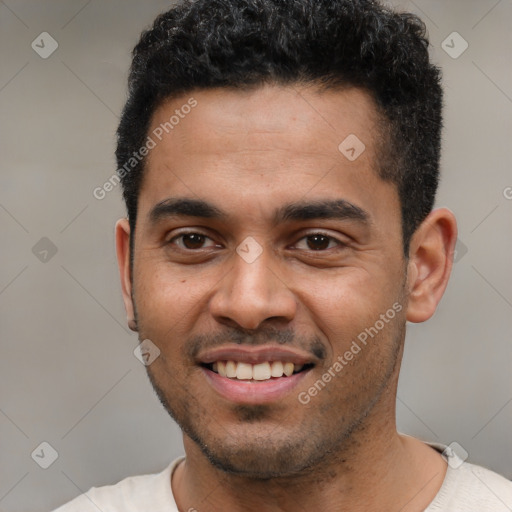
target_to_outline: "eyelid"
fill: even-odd
[[[185,227],[178,227],[174,229],[170,229],[165,235],[166,239],[172,232],[172,237],[167,240],[167,242],[181,235],[194,234],[199,234],[203,236],[211,238],[211,232],[207,229],[202,227],[189,226]]]
[[[347,247],[349,243],[322,230],[313,230],[306,233],[302,233],[300,237],[292,244],[295,245],[302,240],[311,236],[318,235],[323,236],[336,243],[338,247]],[[213,242],[218,246],[220,244],[214,240],[214,239],[199,228],[192,229],[188,228],[174,234],[170,239],[165,242],[166,245],[173,243],[177,239],[186,235],[193,234],[198,234]],[[194,252],[203,249],[212,248],[210,247],[202,247],[198,249],[189,249],[178,246],[181,250]],[[308,249],[313,252],[318,253],[329,251],[329,249],[314,251],[316,250]]]
[[[320,235],[325,237],[332,241],[336,242],[338,247],[344,247],[348,246],[348,242],[344,241],[339,238],[321,230],[313,230],[306,233],[301,234],[301,235],[294,244],[296,244],[306,238],[316,235]],[[330,249],[326,249],[322,250],[317,250],[319,251],[309,250],[317,253],[324,252]]]
[[[173,243],[177,239],[186,235],[195,234],[201,235],[205,238],[210,240],[218,245],[218,244],[212,237],[208,235],[199,228],[193,229],[187,229],[180,231],[176,233],[169,239],[164,241],[164,245],[168,245]],[[184,248],[177,246],[181,249],[187,251],[194,251],[194,249],[190,249]],[[195,250],[200,250],[199,248]]]

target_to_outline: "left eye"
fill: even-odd
[[[306,240],[307,247],[305,248],[308,250],[319,251],[329,249],[333,247],[343,245],[342,243],[330,236],[320,233],[314,233],[316,234],[311,234],[304,237],[300,240]],[[335,244],[331,247],[331,242]]]

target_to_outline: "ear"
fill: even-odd
[[[128,219],[124,218],[117,221],[115,228],[116,244],[117,257],[122,289],[123,299],[127,316],[127,322],[130,329],[136,332],[137,328],[134,312],[134,307],[132,299],[132,282],[130,268],[130,228]]]
[[[457,235],[457,226],[455,217],[451,211],[446,208],[440,208],[431,212],[418,228],[412,237],[410,246],[407,282],[409,293],[406,320],[416,323],[427,321],[433,315],[444,293],[451,273]]]

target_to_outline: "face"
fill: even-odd
[[[153,117],[150,135],[179,111],[179,119],[150,152],[140,193],[135,235],[131,297],[141,341],[149,338],[161,353],[146,369],[159,398],[186,434],[215,466],[228,471],[260,478],[290,475],[316,464],[327,454],[348,444],[351,434],[378,404],[396,376],[405,322],[404,288],[406,267],[402,250],[400,206],[395,186],[378,178],[376,111],[370,96],[358,89],[321,92],[310,88],[267,86],[249,91],[213,90],[195,92],[162,104]],[[197,103],[192,109],[183,108],[192,98]]]

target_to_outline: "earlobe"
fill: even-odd
[[[407,321],[416,323],[428,320],[434,313],[445,291],[451,272],[457,234],[457,227],[455,218],[452,212],[444,207],[431,212],[418,228],[412,238],[410,246],[407,283],[408,291]]]
[[[128,219],[124,218],[118,220],[115,227],[116,249],[120,277],[123,297],[127,318],[128,327],[133,331],[138,331],[134,313],[134,306],[132,298],[132,279],[130,265],[130,227]]]

